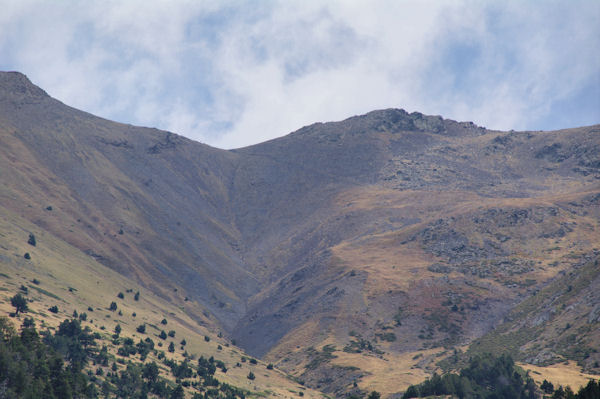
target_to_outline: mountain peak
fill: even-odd
[[[444,119],[440,116],[433,116],[427,115],[417,112],[409,113],[403,109],[388,108],[390,109],[385,109],[372,111],[364,115],[363,117],[375,124],[375,127],[381,130],[386,130],[390,129],[397,130],[424,131],[441,132],[445,130],[444,123]]]
[[[0,71],[0,101],[10,98],[14,101],[22,101],[26,99],[30,101],[33,100],[40,100],[43,98],[49,98],[48,94],[43,90],[31,82],[27,76],[19,72],[13,71],[6,72],[4,71]]]

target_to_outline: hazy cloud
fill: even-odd
[[[336,120],[379,108],[398,107],[504,129],[547,129],[598,123],[600,115],[600,3],[591,0],[567,2],[386,1],[292,2],[160,2],[76,2],[4,1],[0,18],[0,70],[22,70],[36,83],[63,102],[110,119],[167,129],[216,146],[232,148],[274,138],[316,121]]]

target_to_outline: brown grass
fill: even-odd
[[[541,383],[544,379],[550,381],[556,388],[560,385],[565,386],[569,385],[575,392],[582,386],[586,385],[590,379],[597,380],[600,376],[583,373],[578,365],[574,361],[570,361],[567,363],[560,363],[544,367],[543,367],[522,363],[517,364],[524,369],[529,371],[531,376],[537,383]]]
[[[381,357],[367,356],[361,354],[347,353],[339,351],[334,353],[338,357],[332,361],[333,364],[344,366],[359,366],[367,375],[360,380],[359,387],[362,389],[369,392],[374,390],[380,392],[384,398],[392,394],[405,390],[408,386],[420,383],[430,376],[430,373],[414,366],[423,358],[413,359],[416,355],[420,355],[424,357],[434,355],[440,352],[440,348],[422,351],[399,354],[386,354]]]

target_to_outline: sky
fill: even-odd
[[[294,0],[204,1],[68,1],[0,0],[0,70],[24,72],[33,82],[64,103],[108,119],[168,130],[219,148],[237,148],[279,137],[315,122],[334,121],[382,108],[400,108],[462,121],[470,121],[490,129],[548,130],[600,123],[600,0],[445,1],[411,0],[329,1]]]

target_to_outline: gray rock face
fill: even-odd
[[[590,312],[587,319],[587,322],[591,324],[600,322],[600,304],[597,304]]]

